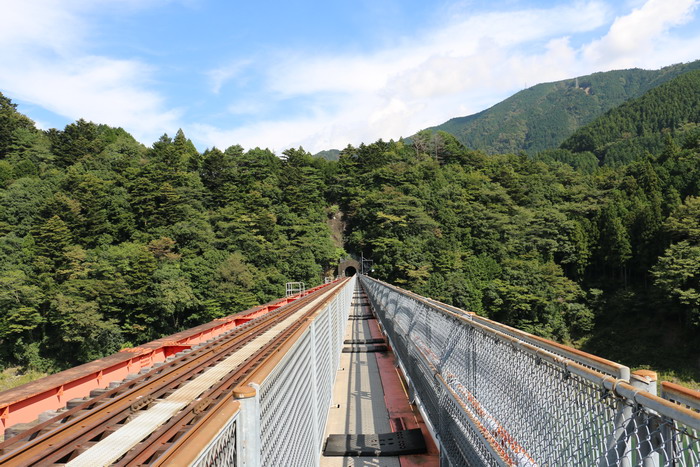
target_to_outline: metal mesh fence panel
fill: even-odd
[[[313,399],[315,382],[313,375],[313,352],[311,331],[307,330],[294,347],[260,387],[261,441],[261,457],[263,465],[312,465],[315,455],[315,404]]]
[[[316,316],[314,320],[261,384],[259,390],[261,463],[265,466],[310,466],[318,464],[336,371],[342,346],[342,327],[347,319],[350,301],[356,280],[352,279],[345,286]]]
[[[236,443],[237,435],[237,416],[233,416],[228,422],[220,431],[208,446],[191,465],[195,467],[224,466],[230,466],[235,467],[237,464],[237,447]]]
[[[625,443],[621,443],[619,449],[611,452],[607,460],[608,464],[628,462],[633,465],[694,466],[700,466],[700,444],[698,436],[700,431],[670,418],[661,416],[640,405],[628,403],[626,412],[624,437]]]
[[[315,401],[316,405],[316,419],[315,423],[316,431],[315,436],[320,439],[324,434],[318,432],[324,425],[325,420],[330,403],[331,392],[323,389],[332,387],[334,369],[332,366],[331,350],[330,346],[331,334],[329,319],[332,318],[332,310],[329,310],[316,320],[312,326],[312,330],[314,334],[316,358],[315,376],[316,380],[316,397]]]
[[[538,348],[497,329],[471,320],[464,313],[456,314],[387,285],[363,276],[361,280],[405,373],[410,387],[438,438],[443,458],[452,465],[510,465],[525,466],[548,465],[662,465],[699,466],[698,415],[649,394],[643,397],[628,383],[590,368],[589,360],[577,362],[552,353],[546,348]]]

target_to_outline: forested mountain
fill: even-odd
[[[590,153],[594,154],[602,165],[623,165],[643,157],[647,154],[659,153],[676,139],[680,144],[693,146],[700,137],[700,71],[694,71],[682,75],[652,90],[640,97],[629,101],[613,109],[577,131],[562,143],[561,148],[573,152],[572,158],[589,157]]]
[[[575,345],[633,366],[647,365],[688,381],[700,382],[700,175],[700,140],[687,131],[669,132],[664,146],[624,165],[599,167],[596,157],[590,166],[563,163],[549,153],[532,158],[522,154],[491,155],[467,148],[446,131],[406,141],[376,142],[343,149],[337,162],[311,156],[302,149],[284,151],[280,159],[266,149],[243,150],[240,146],[198,152],[181,130],[145,148],[124,131],[80,120],[61,130],[40,131],[5,98],[0,97],[0,363],[53,371],[283,295],[286,280],[303,280],[309,285],[320,283],[323,271],[346,253],[333,245],[327,221],[342,211],[346,227],[345,250],[374,260],[374,276],[533,333]],[[670,83],[657,91],[668,99],[677,89]],[[689,86],[698,74],[687,74],[679,82]]]
[[[597,73],[590,75],[551,83],[539,84],[518,93],[486,110],[470,116],[455,118],[435,127],[427,128],[432,131],[444,131],[453,135],[468,148],[480,150],[490,154],[526,152],[531,155],[543,150],[557,147],[576,130],[607,111],[632,98],[638,97],[653,88],[689,71],[700,69],[700,60],[691,63],[674,65],[657,70],[631,69]]]

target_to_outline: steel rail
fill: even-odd
[[[141,465],[146,464],[159,457],[158,451],[167,450],[168,445],[184,434],[189,424],[202,416],[207,416],[207,412],[215,406],[218,400],[230,394],[230,388],[234,386],[238,380],[244,377],[257,365],[276,349],[278,341],[296,329],[313,312],[320,306],[316,304],[289,326],[277,334],[274,339],[270,341],[243,362],[239,368],[231,372],[227,378],[216,383],[196,399],[190,403],[168,421],[153,432],[143,441],[126,452],[125,456],[116,461],[115,465]],[[320,297],[330,294],[339,289],[341,284],[337,284],[322,293],[309,298],[288,309],[289,310],[282,318],[290,316]],[[281,321],[280,316],[276,320]]]
[[[313,320],[309,319],[332,300],[334,294],[340,290],[340,286],[327,298],[316,306],[311,312],[306,314],[305,317],[297,321],[295,329],[293,333],[289,333],[287,337],[279,340],[279,347],[276,353],[265,358],[261,365],[258,367],[245,378],[238,387],[234,388],[234,395],[239,396],[250,397],[251,384],[261,385],[286,353],[293,346],[303,333],[311,324]]]
[[[167,391],[175,384],[204,367],[217,360],[219,356],[214,354],[214,350],[210,347],[201,349],[195,354],[189,354],[151,371],[137,378],[107,392],[31,429],[12,438],[8,442],[25,439],[56,422],[63,423],[59,428],[46,434],[45,438],[53,438],[64,435],[73,425],[90,421],[99,413],[118,405],[122,406],[119,412],[110,411],[111,419],[120,418],[123,412],[127,411],[131,412],[131,403],[141,397],[144,392],[158,393]],[[37,438],[34,443],[30,442],[25,444],[18,450],[12,451],[10,455],[17,456],[21,450],[31,449],[33,444],[39,443],[43,439]],[[84,413],[79,412],[93,409],[97,409],[96,411]],[[190,362],[183,359],[195,357]],[[0,460],[0,466],[5,460],[4,456]],[[69,419],[71,415],[76,415],[74,419]],[[102,401],[106,405],[98,406]],[[115,398],[110,399],[114,394]]]
[[[161,453],[151,462],[150,466],[172,465],[176,462],[181,465],[192,465],[197,458],[202,454],[202,446],[208,445],[219,433],[240,411],[240,402],[234,400],[233,395],[230,391],[205,413],[194,421],[190,427],[168,445],[160,449]]]
[[[12,438],[0,444],[0,465],[25,465],[39,462],[48,463],[61,460],[80,447],[75,444],[83,443],[102,435],[133,413],[132,404],[151,394],[162,394],[216,363],[235,350],[270,328],[281,318],[287,317],[315,298],[316,294],[309,294],[233,329],[231,332],[206,345],[115,388]],[[33,438],[8,452],[8,448],[33,437]],[[60,423],[59,427],[50,429],[54,423]],[[49,429],[46,433],[40,432]]]
[[[268,361],[271,355],[280,353],[285,344],[302,328],[307,326],[309,319],[328,303],[328,299],[318,300],[310,309],[278,334],[241,365],[238,369],[203,393],[197,400],[193,401],[166,424],[162,426],[113,465],[119,466],[134,465],[149,465],[152,461],[157,465],[163,465],[154,456],[159,450],[164,451],[170,450],[175,441],[174,437],[200,416],[207,416],[208,411],[217,406],[223,400],[231,395],[231,390],[239,385],[241,381],[253,374]],[[330,288],[325,289],[321,297],[328,295],[332,296],[344,286],[344,280],[339,282]]]
[[[246,334],[234,343],[219,343],[223,348],[217,351],[215,348],[209,349],[189,362],[179,362],[180,366],[174,360],[171,371],[161,377],[162,384],[154,386],[147,384],[133,388],[133,396],[125,399],[117,400],[120,407],[117,411],[97,420],[94,426],[83,432],[79,432],[74,435],[68,435],[62,438],[65,442],[64,446],[49,455],[42,453],[42,463],[56,463],[61,459],[71,455],[76,449],[84,446],[80,443],[85,443],[108,432],[138,410],[132,410],[133,405],[139,403],[145,396],[147,404],[155,401],[160,397],[179,386],[193,377],[198,375],[250,341],[256,337],[255,330],[251,330],[251,334]],[[82,427],[87,429],[89,424]]]
[[[241,465],[313,465],[318,462],[328,410],[332,400],[332,384],[340,358],[344,325],[351,308],[351,298],[356,280],[352,277],[346,285],[335,294],[324,297],[327,303],[320,307],[318,313],[308,318],[269,358],[233,389],[234,397],[241,402],[241,412],[235,429],[239,439],[234,449]],[[224,450],[218,447],[207,451],[211,455],[231,452],[231,448]]]
[[[2,392],[0,394],[0,425],[3,429],[21,423],[34,423],[41,413],[47,410],[62,410],[67,400],[86,397],[90,391],[124,379],[128,375],[162,361],[179,350],[188,349],[205,341],[209,341],[258,316],[272,311],[299,298],[298,296],[280,298],[261,305],[216,319],[208,323],[142,344],[136,347],[126,348],[116,353]],[[327,284],[309,289],[308,294]]]
[[[17,462],[30,463],[41,461],[49,462],[66,456],[76,449],[75,444],[97,437],[132,414],[131,405],[149,394],[161,394],[176,386],[193,374],[195,374],[210,365],[212,361],[218,361],[221,355],[215,355],[213,349],[208,349],[185,364],[179,359],[170,363],[169,368],[160,374],[156,374],[162,367],[126,384],[128,388],[126,392],[117,394],[125,385],[119,387],[71,410],[73,414],[88,409],[88,413],[77,414],[76,418],[69,420],[58,428],[25,444],[18,449],[0,458],[0,465]],[[67,412],[56,418],[63,421],[69,413]],[[44,424],[50,425],[57,419],[51,419]],[[18,438],[27,436],[26,432],[15,437]],[[156,376],[152,379],[145,381],[149,376]],[[112,400],[108,399],[112,395],[117,395]],[[105,405],[95,406],[103,401]],[[38,425],[34,430],[41,429]],[[48,446],[48,453],[44,446]]]
[[[126,391],[133,389],[138,383],[153,382],[170,376],[173,371],[186,360],[199,356],[215,347],[226,343],[226,339],[235,339],[243,332],[253,332],[258,324],[265,322],[264,316],[276,316],[282,311],[281,307],[265,315],[259,316],[221,336],[217,337],[215,341],[205,344],[186,355],[165,363],[138,377],[128,381],[67,411],[60,414],[55,417],[22,432],[0,443],[0,456],[6,454],[13,444],[22,443],[29,438],[34,438],[39,435],[41,431],[48,428],[55,423],[66,423],[73,416],[80,416],[80,412],[93,409],[99,403],[115,395],[124,396]]]

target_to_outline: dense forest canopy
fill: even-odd
[[[213,148],[200,153],[180,130],[172,138],[165,135],[147,149],[123,130],[80,120],[60,130],[39,131],[4,95],[0,97],[0,363],[54,371],[282,296],[285,281],[298,280],[315,286],[347,251],[373,259],[376,277],[536,334],[562,341],[632,365],[650,365],[683,379],[700,381],[697,365],[700,329],[700,139],[696,120],[697,102],[689,97],[654,107],[655,124],[641,123],[636,137],[658,137],[663,142],[617,164],[600,164],[601,147],[619,142],[615,135],[626,128],[624,107],[611,112],[573,138],[593,141],[591,146],[554,148],[531,157],[523,153],[491,155],[468,149],[449,132],[422,132],[409,141],[381,141],[342,149],[337,162],[314,157],[301,148],[287,150],[279,157],[266,149]],[[680,91],[687,97],[698,89],[698,73],[688,74],[638,101],[643,109]],[[329,224],[342,215],[345,226],[344,248],[333,242]]]
[[[39,131],[3,96],[0,109],[0,338],[0,360],[4,365],[19,364],[51,370],[79,363],[282,296],[286,280],[304,281],[310,286],[322,282],[322,272],[344,254],[331,242],[325,200],[326,188],[335,170],[328,162],[313,158],[302,150],[288,150],[281,159],[267,150],[230,147],[223,151],[215,148],[200,154],[180,130],[173,139],[165,135],[150,148],[145,148],[124,131],[80,120],[61,130]]]

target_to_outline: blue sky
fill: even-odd
[[[0,0],[4,17],[0,35],[0,89],[42,128],[61,127],[80,118],[123,127],[148,146],[164,133],[172,135],[181,127],[200,149],[234,145],[268,147],[277,152],[300,145],[311,152],[410,135],[423,128],[483,110],[527,86],[606,70],[637,67],[650,69],[700,59],[700,0],[451,1],[377,0],[340,1],[90,0]]]

